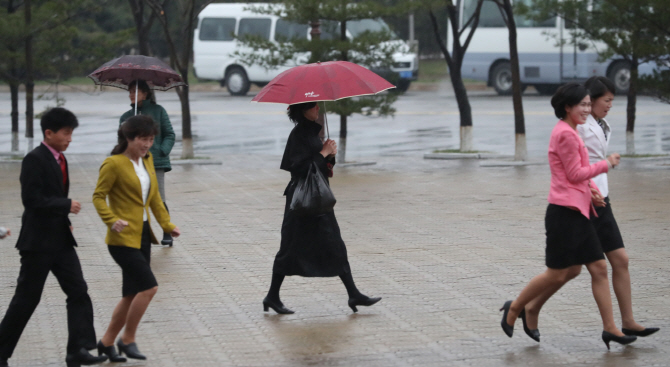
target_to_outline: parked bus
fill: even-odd
[[[600,62],[598,52],[607,49],[605,44],[582,41],[574,42],[573,31],[563,18],[553,17],[540,22],[515,14],[517,30],[517,43],[520,67],[520,77],[523,87],[533,85],[540,94],[553,94],[560,84],[573,81],[581,82],[595,75],[606,76],[614,82],[618,93],[627,93],[630,81],[630,65],[621,57],[615,56]],[[488,86],[492,86],[498,94],[507,95],[512,93],[512,83],[509,50],[508,30],[497,5],[491,1],[485,0],[481,9],[479,24],[473,36],[465,55],[461,71],[463,78],[486,81]],[[459,0],[459,27],[470,19],[476,8],[477,0]],[[639,66],[640,75],[652,73],[653,65],[646,63]],[[531,0],[514,0],[530,5]],[[449,26],[448,40],[453,37]]]
[[[194,33],[193,49],[194,53],[194,68],[197,79],[218,80],[233,95],[246,95],[252,82],[262,87],[280,73],[296,65],[307,61],[307,55],[303,55],[296,60],[292,60],[289,64],[268,70],[264,66],[243,64],[233,55],[237,51],[244,53],[252,53],[253,49],[244,47],[237,39],[248,35],[258,36],[268,40],[303,38],[308,40],[311,27],[305,24],[298,24],[284,20],[274,15],[256,13],[249,9],[250,6],[262,7],[269,4],[227,3],[217,3],[206,6],[198,16],[198,23]],[[402,43],[400,50],[393,55],[393,66],[388,70],[373,70],[385,77],[389,77],[401,91],[407,90],[411,82],[418,78],[418,56],[410,52],[406,43],[397,40]],[[366,30],[374,31],[389,30],[388,26],[382,19],[364,19],[356,21],[347,22],[347,37],[352,39]],[[339,29],[339,24],[322,24],[322,38],[335,37],[329,29]]]

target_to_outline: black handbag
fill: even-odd
[[[307,175],[299,180],[294,191],[290,206],[291,211],[300,216],[315,216],[324,214],[333,210],[336,200],[325,178],[315,162],[312,162],[309,167]]]

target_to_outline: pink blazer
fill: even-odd
[[[551,174],[551,182],[548,200],[551,204],[577,208],[585,217],[589,218],[591,209],[591,194],[589,185],[597,189],[591,178],[608,171],[608,164],[605,159],[589,166],[589,158],[587,149],[576,131],[572,129],[568,123],[559,120],[552,132],[549,146],[548,155]]]

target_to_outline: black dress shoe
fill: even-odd
[[[642,330],[639,331],[630,329],[622,328],[622,332],[626,335],[645,337],[655,333],[661,329],[659,328],[656,327],[652,328],[646,328]]]
[[[603,330],[602,335],[602,339],[606,345],[609,351],[610,349],[610,341],[613,341],[623,345],[625,345],[629,344],[633,342],[637,339],[637,336],[623,335],[625,336],[617,336],[613,334]]]
[[[166,246],[172,247],[173,245],[173,239],[170,233],[164,233],[163,239],[161,241],[161,245]]]
[[[363,297],[355,298],[351,298],[347,301],[349,306],[353,311],[355,313],[358,311],[356,306],[371,306],[380,301],[382,297],[376,297],[372,298],[365,296],[361,296]]]
[[[292,314],[295,312],[285,307],[281,301],[275,301],[271,300],[266,297],[263,301],[263,307],[265,312],[268,312],[270,307],[271,308],[278,314]]]
[[[104,346],[101,340],[100,340],[97,345],[98,355],[100,356],[104,354],[108,356],[111,363],[112,362],[126,362],[127,360],[126,358],[121,356],[118,354],[114,345],[108,346]]]
[[[502,328],[506,335],[511,338],[513,336],[514,326],[507,323],[507,317],[512,301],[510,300],[511,301],[506,301],[502,308],[501,307],[500,311],[504,311],[502,318],[501,323]]]
[[[527,325],[525,312],[524,308],[519,315],[519,318],[521,318],[523,325],[524,331],[529,337],[538,342],[540,342],[540,334],[538,329],[529,329]]]
[[[81,348],[77,353],[67,354],[66,357],[66,361],[67,367],[79,367],[82,365],[91,365],[101,363],[107,360],[107,356],[94,356],[89,353],[87,349]]]
[[[136,343],[134,342],[128,344],[124,344],[120,337],[117,341],[117,346],[119,350],[119,354],[121,355],[125,354],[129,358],[133,359],[146,360],[146,356],[140,353]]]

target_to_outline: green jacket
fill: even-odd
[[[164,169],[166,173],[171,170],[170,160],[169,155],[175,143],[175,134],[171,124],[167,113],[164,108],[157,104],[146,99],[137,110],[137,115],[146,115],[150,116],[158,123],[159,127],[158,134],[155,136],[154,143],[150,149],[151,154],[154,159],[154,165],[156,169]],[[121,116],[119,124],[123,123],[127,119],[135,115],[134,105],[130,104],[132,108]]]

